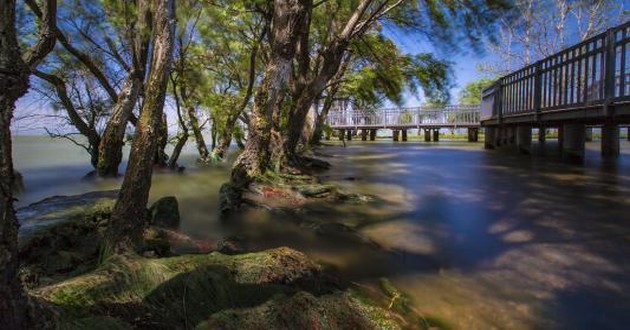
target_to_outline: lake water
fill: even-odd
[[[378,199],[366,205],[314,205],[309,213],[287,216],[274,216],[255,210],[244,211],[226,223],[219,219],[217,210],[219,186],[229,178],[229,163],[202,169],[195,166],[192,142],[181,160],[187,169],[183,175],[162,173],[154,175],[151,200],[168,195],[175,195],[180,203],[183,231],[197,238],[215,240],[227,235],[242,235],[257,249],[286,245],[302,250],[348,280],[364,286],[374,286],[382,276],[411,296],[417,312],[455,329],[481,329],[498,328],[521,329],[557,328],[570,329],[626,329],[630,321],[630,143],[622,141],[622,156],[614,162],[601,161],[597,142],[587,144],[587,159],[583,167],[559,162],[555,144],[551,140],[544,149],[534,146],[537,154],[546,153],[546,157],[483,150],[481,143],[451,142],[430,143],[418,142],[393,143],[388,141],[362,142],[352,141],[345,146],[335,145],[320,149],[334,168],[322,174],[323,181],[337,184],[350,191],[374,195]],[[24,174],[27,191],[20,198],[19,207],[52,195],[66,195],[119,187],[120,180],[81,181],[82,177],[91,170],[86,154],[70,143],[43,137],[18,136],[15,140],[15,167]],[[332,234],[322,235],[307,227],[296,225],[310,219],[351,224],[372,241]],[[301,222],[290,217],[303,217]]]

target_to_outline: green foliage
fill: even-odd
[[[482,91],[494,83],[495,79],[486,78],[482,78],[471,82],[465,85],[459,94],[458,98],[459,104],[477,104],[481,103],[481,99]]]
[[[351,51],[354,56],[353,65],[347,74],[340,94],[349,96],[354,102],[362,107],[367,108],[380,105],[386,99],[400,106],[404,102],[403,94],[406,89],[413,94],[417,94],[421,88],[427,99],[448,102],[449,98],[449,90],[452,85],[452,72],[448,61],[441,60],[430,54],[407,55],[402,53],[394,42],[378,33],[370,33],[352,44]]]

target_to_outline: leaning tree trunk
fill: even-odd
[[[291,63],[295,55],[297,42],[300,30],[303,26],[304,19],[312,4],[312,0],[274,0],[274,6],[272,40],[270,59],[266,67],[263,80],[256,93],[254,100],[254,107],[250,117],[249,126],[249,134],[245,148],[236,160],[232,171],[231,182],[236,189],[243,189],[260,174],[267,170],[270,155],[269,150],[271,135],[273,109],[278,102],[281,92],[286,86],[286,82],[289,76],[291,68]]]
[[[122,253],[133,252],[142,237],[142,233],[147,214],[146,206],[150,190],[154,159],[157,146],[157,131],[162,120],[163,110],[169,71],[172,60],[173,43],[175,23],[175,9],[174,0],[161,0],[153,3],[154,9],[154,36],[152,58],[144,103],[136,128],[136,134],[132,144],[129,162],[117,201],[113,209],[109,226],[107,230],[103,255],[107,256],[112,253]]]
[[[193,106],[188,106],[187,111],[190,122],[191,129],[195,138],[197,148],[199,155],[198,161],[201,163],[207,163],[209,159],[209,151],[205,142],[197,116],[196,110]]]
[[[215,140],[213,136],[213,145],[212,152],[213,156],[223,159],[231,143],[236,123],[240,115],[244,112],[248,105],[253,94],[253,91],[256,78],[256,61],[259,48],[259,44],[265,36],[265,32],[262,32],[257,42],[253,46],[250,54],[250,58],[247,89],[244,97],[238,109],[233,113],[228,116],[224,128],[220,133],[218,142],[215,146]]]
[[[212,152],[213,156],[218,158],[223,159],[231,143],[234,130],[236,122],[241,111],[231,115],[227,119],[225,125],[218,135],[218,139],[217,143]]]
[[[39,8],[35,2],[28,4],[42,14],[40,37],[24,62],[19,46],[15,24],[15,0],[5,0],[0,6],[0,317],[1,327],[9,330],[28,328],[27,299],[17,274],[19,268],[18,249],[18,237],[19,223],[15,213],[12,186],[15,177],[12,156],[11,123],[16,101],[25,94],[29,87],[29,79],[31,68],[35,68],[53,48],[55,43],[55,36],[52,32],[56,23],[56,1],[50,0],[42,2],[43,8]]]
[[[143,85],[146,71],[146,66],[151,25],[150,10],[150,1],[146,0],[137,1],[137,19],[133,29],[132,52],[132,69],[118,96],[111,116],[102,135],[98,150],[98,155],[97,173],[99,177],[117,176],[119,167],[122,160],[122,150],[124,143],[124,137],[127,124],[133,117],[133,110],[137,101]]]
[[[127,125],[138,97],[139,90],[142,83],[138,77],[132,77],[136,74],[131,74],[131,76],[125,83],[123,89],[119,95],[117,103],[102,135],[98,150],[99,154],[97,168],[97,174],[101,177],[112,177],[118,175],[119,166],[122,160],[122,150],[124,142],[124,136]]]

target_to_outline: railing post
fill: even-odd
[[[603,72],[603,110],[604,116],[612,116],[611,110],[609,107],[611,100],[614,96],[615,78],[615,48],[614,29],[609,29],[604,40],[606,44],[605,45],[605,68]]]
[[[495,103],[497,112],[496,114],[497,116],[497,121],[500,125],[502,123],[502,119],[503,101],[503,82],[504,78],[500,78],[498,81],[497,86],[498,90],[497,91],[497,102]]]
[[[534,68],[535,71],[534,76],[534,108],[535,114],[534,118],[538,123],[541,108],[542,96],[542,81],[541,77],[542,73],[541,74],[542,68],[542,61],[537,61]]]

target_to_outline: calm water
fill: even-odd
[[[630,145],[623,141],[621,159],[607,164],[598,157],[598,143],[588,143],[587,161],[584,166],[567,165],[558,161],[553,143],[549,143],[546,158],[483,151],[480,143],[444,142],[437,144],[415,142],[399,143],[381,141],[372,143],[350,142],[347,147],[333,146],[321,149],[335,167],[321,176],[323,180],[336,183],[351,191],[376,195],[377,200],[367,205],[313,205],[310,212],[293,216],[270,215],[252,209],[226,222],[219,221],[217,209],[219,186],[228,179],[228,164],[203,170],[195,167],[193,150],[188,150],[182,161],[188,168],[184,175],[159,174],[154,177],[151,200],[167,195],[177,195],[183,219],[182,230],[198,238],[214,240],[227,235],[243,235],[255,250],[286,244],[304,251],[350,281],[369,286],[384,276],[412,297],[417,311],[426,317],[437,318],[455,329],[509,328],[514,329],[563,328],[572,329],[627,329],[630,319]],[[15,148],[16,167],[24,174],[27,192],[19,198],[21,206],[51,195],[70,194],[117,187],[121,180],[81,181],[91,167],[81,150],[65,142],[33,137],[16,137]],[[327,233],[323,236],[305,224],[311,219],[345,223],[356,227],[362,235]]]

